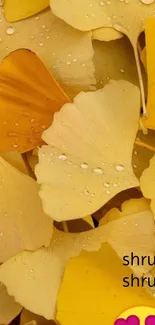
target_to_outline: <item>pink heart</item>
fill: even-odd
[[[145,321],[145,325],[155,325],[155,316],[151,315],[147,317]]]
[[[116,321],[114,325],[140,325],[140,321],[138,317],[134,315],[130,315],[132,316],[129,316],[126,320],[122,318],[121,318],[117,320]],[[155,325],[155,323],[147,323],[144,325]]]

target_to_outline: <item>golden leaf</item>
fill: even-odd
[[[39,0],[35,1],[27,0],[5,0],[4,5],[4,11],[6,19],[10,22],[12,22],[26,18],[39,12],[45,9],[49,6],[49,0]]]
[[[19,152],[13,151],[15,152],[6,152],[2,154],[1,153],[1,157],[11,165],[20,171],[20,172],[25,174],[28,175],[28,170],[25,163],[23,158],[21,154]]]
[[[62,325],[73,325],[85,324],[94,325],[113,324],[119,315],[125,310],[134,305],[148,305],[154,307],[154,298],[149,295],[144,289],[145,288],[131,287],[131,286],[127,288],[123,287],[123,277],[129,277],[130,279],[132,273],[129,267],[122,266],[122,262],[111,247],[107,244],[103,244],[101,248],[98,252],[82,252],[79,256],[68,261],[61,286],[58,294],[57,303],[56,318],[60,323]]]
[[[0,137],[4,140],[0,142],[0,152],[11,151],[15,150],[16,151],[24,152],[34,148],[38,145],[42,143],[41,136],[43,130],[50,126],[53,118],[53,114],[60,109],[63,104],[70,101],[55,80],[42,63],[34,54],[28,51],[20,50],[12,53],[4,60],[0,67],[0,106],[1,104],[0,117],[1,124],[0,131]]]
[[[112,81],[102,89],[95,92],[81,93],[74,99],[73,104],[68,104],[64,105],[60,112],[55,115],[52,126],[44,132],[42,138],[48,145],[39,149],[39,163],[35,170],[39,185],[41,183],[40,195],[45,213],[58,221],[74,219],[90,215],[102,206],[118,193],[126,189],[138,186],[139,182],[134,175],[131,164],[133,146],[138,124],[140,100],[139,89],[126,81]]]
[[[116,250],[119,255],[125,255],[126,251],[132,251],[134,250],[140,254],[146,255],[154,250],[154,221],[151,210],[128,215],[118,219],[98,228],[80,234],[64,233],[54,228],[54,232],[50,246],[47,248],[41,248],[34,252],[22,252],[4,263],[0,268],[0,281],[5,284],[10,295],[14,296],[17,302],[21,304],[27,309],[48,319],[53,319],[55,312],[57,295],[62,279],[64,270],[67,262],[71,257],[78,256],[82,250],[91,251],[95,251],[100,248],[102,243],[108,242],[113,248],[117,242]],[[134,267],[134,272],[140,276],[149,270],[149,266],[146,266],[139,268]]]
[[[43,212],[40,200],[38,196],[38,188],[36,182],[28,176],[23,174],[10,165],[0,157],[0,195],[1,199],[0,212],[0,263],[6,261],[7,259],[24,250],[34,250],[42,246],[48,246],[52,236],[53,229],[52,224],[52,220],[47,216]]]

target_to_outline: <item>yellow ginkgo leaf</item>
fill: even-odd
[[[92,32],[87,32],[83,33],[71,27],[53,15],[50,9],[48,9],[42,12],[37,16],[30,17],[21,21],[10,24],[5,18],[1,7],[0,9],[0,17],[1,21],[0,36],[2,40],[1,45],[0,58],[0,62],[11,52],[21,48],[30,50],[38,56],[60,84],[63,85],[63,88],[67,89],[69,93],[76,92],[80,89],[92,89],[92,85],[96,85],[96,81],[94,77],[94,67],[92,59],[94,54],[92,44]],[[46,83],[44,77],[42,82]]]
[[[1,199],[0,212],[0,263],[1,263],[18,253],[24,250],[34,250],[42,246],[48,246],[52,236],[53,228],[51,219],[43,213],[41,202],[38,196],[38,188],[36,182],[28,176],[23,174],[16,169],[0,157],[0,195]]]
[[[42,317],[31,312],[25,309],[23,309],[21,314],[20,321],[20,325],[24,325],[31,322],[35,322],[36,325],[56,325],[56,323],[52,320],[48,320],[43,317]]]
[[[113,0],[109,2],[105,1],[93,0],[92,2],[92,6],[90,6],[90,0],[85,0],[81,1],[73,0],[70,1],[66,0],[50,0],[51,7],[54,14],[65,21],[73,27],[83,31],[88,31],[99,28],[104,27],[111,27],[125,34],[130,40],[134,48],[135,55],[141,90],[142,101],[144,113],[146,113],[145,103],[145,99],[143,83],[140,66],[140,62],[137,47],[137,42],[139,34],[144,30],[145,26],[145,20],[147,17],[154,16],[155,8],[155,3],[153,2],[145,3],[141,0],[130,0],[129,2],[123,1]]]
[[[39,149],[39,162],[35,170],[38,181],[41,185],[40,194],[43,204],[43,208],[46,213],[53,218],[58,221],[80,218],[91,214],[97,210],[118,193],[126,189],[138,186],[139,182],[134,175],[131,164],[132,153],[134,141],[138,124],[140,100],[139,89],[135,86],[126,81],[112,81],[102,89],[95,92],[81,93],[74,98],[73,104],[66,104],[55,116],[52,126],[44,132],[42,138],[48,145]]]
[[[3,325],[10,324],[13,319],[21,312],[22,308],[18,303],[16,303],[13,297],[9,296],[5,287],[1,282],[0,285],[0,324],[5,324]]]
[[[146,198],[151,199],[151,208],[154,214],[155,214],[155,154],[152,159],[150,161],[150,166],[146,169],[144,171],[140,179],[141,191],[142,189],[143,194]]]
[[[39,0],[35,1],[27,0],[5,0],[4,3],[4,11],[6,19],[10,22],[12,22],[26,18],[35,14],[45,9],[49,6],[49,0]]]
[[[106,41],[108,42],[112,40],[116,40],[122,38],[124,35],[120,32],[116,30],[113,28],[106,27],[103,27],[99,28],[92,30],[92,38],[98,40],[102,41]]]
[[[6,285],[9,294],[15,297],[15,300],[25,307],[27,309],[48,319],[53,319],[55,314],[56,302],[58,292],[62,279],[64,270],[67,262],[71,257],[78,256],[82,250],[91,251],[96,251],[100,248],[102,243],[107,242],[113,247],[116,247],[117,253],[122,256],[129,252],[135,251],[139,256],[148,254],[151,255],[154,250],[154,220],[151,211],[149,210],[120,218],[105,225],[92,230],[77,234],[67,233],[62,232],[54,228],[51,244],[48,248],[41,248],[34,252],[23,252],[11,258],[0,266],[0,281]],[[135,273],[139,276],[149,271],[150,267],[145,265],[144,267],[134,267]]]
[[[92,0],[92,6],[90,6],[90,0],[79,1],[73,0],[70,1],[66,0],[50,0],[51,7],[54,14],[65,21],[73,27],[83,31],[87,31],[95,29],[102,27],[111,27],[127,35],[132,43],[136,44],[139,35],[144,28],[144,23],[146,18],[154,14],[155,7],[155,3],[148,4],[144,4],[144,1],[138,0],[132,0],[128,3],[124,1],[120,1],[114,0],[109,3],[104,1]]]
[[[28,170],[25,163],[23,158],[21,154],[19,152],[13,151],[15,152],[6,152],[2,154],[1,153],[1,157],[5,160],[11,165],[17,169],[21,172],[27,175],[28,174]]]
[[[147,107],[148,117],[144,120],[144,124],[147,128],[155,130],[155,95],[154,97],[155,89],[155,63],[154,59],[155,53],[154,34],[155,30],[155,18],[150,18],[146,20],[146,32],[145,30],[146,36],[146,49],[147,53],[146,57],[146,61],[148,76],[148,94]]]
[[[93,324],[101,325],[105,324],[112,325],[120,314],[125,310],[136,305],[148,305],[154,307],[155,303],[154,298],[147,293],[144,288],[132,287],[131,286],[127,288],[123,287],[123,277],[129,277],[129,282],[132,273],[128,266],[123,266],[122,262],[113,250],[108,244],[103,244],[101,249],[97,252],[82,252],[79,256],[72,259],[68,262],[63,279],[63,281],[59,291],[57,301],[56,320],[62,325],[88,325],[95,325]]]
[[[108,83],[110,79],[117,80],[127,80],[134,84],[138,86],[139,84],[138,76],[136,67],[134,54],[132,46],[128,39],[125,37],[116,41],[108,42],[93,41],[94,53],[95,75],[97,82],[98,89],[99,88]],[[146,88],[146,75],[143,67],[142,66],[143,79],[145,88]]]
[[[3,61],[0,67],[0,104],[1,108],[0,113],[0,138],[4,140],[0,142],[0,152],[11,151],[13,150],[23,152],[30,150],[34,148],[42,143],[41,136],[42,132],[51,124],[53,118],[53,114],[61,108],[63,104],[70,101],[70,100],[40,60],[32,52],[24,50],[20,50],[12,53]]]

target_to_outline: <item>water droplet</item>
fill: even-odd
[[[11,137],[17,137],[19,135],[17,133],[13,132],[8,132],[7,135]]]
[[[12,26],[9,26],[6,31],[8,35],[10,35],[14,34],[15,30]]]
[[[146,4],[150,4],[154,3],[155,0],[141,0],[142,3]]]
[[[122,68],[121,67],[120,72],[124,73],[126,71]]]
[[[30,269],[30,273],[33,273],[35,271],[32,269]]]
[[[4,4],[4,0],[0,0],[0,6],[3,6]]]
[[[87,14],[84,16],[87,18],[89,18],[89,15]]]
[[[49,38],[50,40],[50,36],[46,36],[47,41]]]
[[[135,149],[134,154],[137,155],[137,151]]]
[[[91,197],[95,197],[95,193],[91,193]]]
[[[66,63],[67,65],[71,65],[71,61],[67,61]]]
[[[86,196],[90,195],[90,192],[87,190],[85,190],[84,193]]]
[[[0,232],[0,237],[3,237],[3,232]]]
[[[43,30],[46,26],[47,25],[42,25]]]
[[[87,169],[88,168],[88,164],[86,163],[84,163],[80,165],[82,169]]]
[[[103,6],[104,6],[104,2],[102,1],[100,1],[100,5]]]
[[[40,42],[39,45],[41,47],[44,45],[43,42]]]
[[[109,194],[111,193],[110,190],[107,190],[106,193]]]
[[[103,170],[100,168],[96,168],[92,170],[94,171],[93,172],[97,174],[103,174]]]
[[[77,59],[75,58],[74,57],[73,62],[77,62]]]
[[[15,148],[19,147],[18,146],[18,144],[13,144],[12,146]]]
[[[105,182],[104,185],[104,187],[108,187],[106,188],[110,187],[110,183],[109,182]]]
[[[35,17],[35,20],[38,20],[39,18],[39,16]]]
[[[29,121],[34,122],[36,120],[33,118]]]
[[[30,39],[34,39],[34,36],[30,36]]]
[[[118,187],[118,185],[119,184],[115,183],[114,182],[113,187]]]
[[[42,125],[41,128],[44,129],[47,127],[44,125]]]
[[[62,154],[58,156],[59,159],[64,161],[68,159],[67,158],[65,154]]]
[[[83,62],[82,67],[85,67],[85,63],[84,64]]]
[[[121,164],[119,164],[115,166],[116,170],[119,172],[123,172],[124,170],[124,166]]]
[[[132,166],[136,169],[138,166],[135,164]]]
[[[17,122],[13,124],[16,126],[19,126],[19,123]]]

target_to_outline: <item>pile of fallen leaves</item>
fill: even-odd
[[[51,324],[70,325],[94,325],[113,324],[119,314],[127,308],[137,305],[155,306],[155,288],[125,288],[122,284],[122,278],[133,273],[138,277],[155,275],[155,265],[136,265],[124,268],[123,257],[133,252],[139,256],[154,256],[155,247],[154,226],[155,204],[155,28],[155,0],[149,0],[21,0],[0,0],[0,198],[0,324],[41,325]]]

